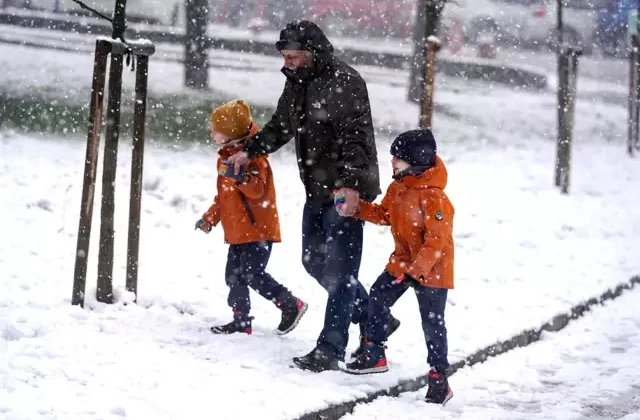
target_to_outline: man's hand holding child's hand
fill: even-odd
[[[356,214],[359,209],[359,193],[357,190],[349,188],[341,188],[334,192],[334,203],[338,212],[340,216],[345,217],[352,217]]]

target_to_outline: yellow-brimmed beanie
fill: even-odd
[[[252,124],[252,119],[249,105],[244,100],[232,100],[220,106],[213,111],[210,118],[212,129],[221,133],[227,136],[232,140],[238,140],[248,135]]]

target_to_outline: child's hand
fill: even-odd
[[[402,274],[402,275],[395,279],[392,283],[395,284],[400,284],[404,282],[405,280],[405,274]]]
[[[421,281],[419,281],[410,276],[406,274],[402,274],[402,275],[395,279],[391,284],[396,285],[405,284],[410,287],[414,287],[422,285]]]
[[[209,223],[202,219],[201,219],[197,221],[195,225],[195,230],[197,230],[199,229],[208,234],[212,229],[212,227]]]
[[[233,164],[233,174],[239,174],[243,166],[246,166],[250,161],[247,152],[241,151],[229,157],[228,161]]]
[[[224,177],[230,178],[235,180],[238,182],[243,182],[245,175],[244,167],[241,167],[237,175],[234,171],[234,163],[229,161],[223,161],[223,167],[220,171],[219,174]]]
[[[344,204],[346,200],[345,196],[343,194],[336,190],[335,192],[334,190],[334,204],[336,208],[336,210],[340,215],[342,207]]]

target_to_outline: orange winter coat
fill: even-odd
[[[221,222],[224,232],[224,241],[229,244],[243,244],[253,242],[264,241],[281,242],[279,221],[276,203],[276,196],[272,170],[266,155],[251,160],[245,168],[246,175],[244,182],[240,183],[233,179],[218,175],[217,180],[217,195],[208,211],[202,217],[205,221],[214,226]],[[223,162],[237,152],[243,150],[244,144],[232,146],[226,146],[219,150],[217,165],[219,173],[223,168]],[[250,136],[257,132],[257,128],[254,123]]]
[[[452,289],[454,285],[454,243],[452,234],[454,209],[444,191],[447,181],[447,172],[443,161],[437,156],[435,166],[416,176],[408,175],[392,182],[380,204],[373,204],[361,200],[359,210],[355,217],[375,224],[391,226],[391,230],[395,243],[395,248],[386,267],[387,272],[398,278],[405,273],[427,287]]]

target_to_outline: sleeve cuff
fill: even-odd
[[[336,188],[350,188],[355,190],[359,190],[360,183],[358,178],[352,171],[348,170],[344,170],[340,175],[336,183]]]
[[[245,153],[247,153],[248,157],[251,159],[262,156],[266,155],[266,154],[259,144],[259,140],[257,136],[248,141],[244,149]]]

